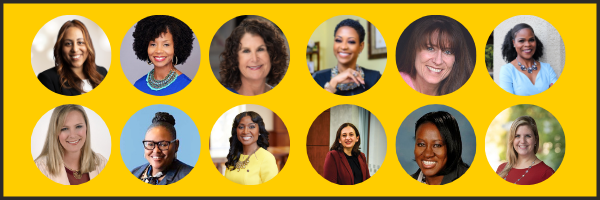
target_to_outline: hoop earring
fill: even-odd
[[[148,59],[147,62],[148,65],[152,65],[152,63],[150,59]]]
[[[175,55],[175,61],[174,65],[177,65],[178,61],[177,57]]]

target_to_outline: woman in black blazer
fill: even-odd
[[[90,35],[85,25],[81,22],[77,20],[71,20],[63,24],[59,31],[56,42],[54,46],[54,54],[55,66],[39,74],[38,78],[42,84],[52,91],[63,95],[72,96],[88,92],[97,87],[107,74],[107,70],[104,68],[95,64],[95,52]]]

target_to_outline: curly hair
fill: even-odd
[[[336,150],[342,152],[344,152],[343,147],[339,141],[341,137],[341,133],[343,128],[349,127],[353,128],[354,131],[356,135],[356,138],[360,138],[359,139],[354,145],[351,152],[352,156],[356,156],[360,155],[360,142],[361,144],[360,134],[357,128],[351,123],[343,123],[338,129],[336,135],[336,139],[333,143],[330,149],[331,150]]]
[[[345,26],[351,27],[352,28],[358,33],[359,37],[359,41],[361,44],[364,40],[365,36],[365,33],[366,35],[364,27],[360,24],[358,20],[346,19],[337,24],[337,25],[335,28],[334,33],[334,37],[336,37],[336,34],[339,28]]]
[[[462,155],[462,143],[459,126],[456,120],[450,113],[443,111],[439,111],[435,112],[431,112],[424,115],[415,123],[415,136],[416,138],[417,131],[420,126],[428,122],[434,124],[437,128],[443,140],[443,143],[446,144],[447,152],[447,161],[445,166],[443,166],[443,169],[439,171],[437,175],[445,175],[450,173],[456,169],[460,164],[468,168],[470,167],[467,164],[463,162],[461,155]]]
[[[144,61],[149,61],[148,50],[148,46],[151,41],[153,41],[161,35],[168,32],[172,34],[174,45],[174,54],[177,59],[173,59],[173,65],[186,63],[185,62],[190,55],[193,48],[194,35],[189,26],[180,20],[174,17],[165,15],[153,15],[140,20],[136,25],[133,34],[134,39],[133,48],[138,59]]]
[[[243,147],[242,143],[238,140],[237,133],[237,128],[239,124],[243,117],[249,116],[253,122],[257,124],[259,128],[260,135],[258,136],[257,145],[262,148],[266,150],[269,146],[269,132],[266,130],[264,122],[262,118],[258,113],[251,111],[246,111],[248,112],[243,112],[237,115],[234,120],[232,127],[231,133],[232,135],[229,140],[230,144],[229,152],[227,156],[227,162],[224,164],[232,171],[237,168],[234,166],[240,157],[240,155],[243,151]]]
[[[439,15],[431,15],[419,19],[411,24],[400,37],[399,44],[404,40],[408,40],[407,44],[403,52],[397,51],[397,65],[399,71],[409,74],[411,78],[415,79],[417,75],[415,67],[416,54],[423,49],[426,49],[428,44],[433,44],[432,40],[437,33],[437,45],[443,47],[448,45],[455,56],[455,62],[449,75],[445,79],[441,81],[437,91],[438,95],[443,95],[451,93],[457,90],[467,82],[473,72],[475,65],[475,47],[467,30],[458,22],[450,17]]]
[[[520,23],[520,24],[515,25],[512,29],[508,31],[505,37],[504,41],[502,45],[502,55],[504,59],[506,62],[510,62],[515,59],[516,59],[517,55],[517,53],[513,43],[513,41],[515,38],[517,33],[522,29],[527,28],[531,30],[534,35],[536,43],[536,48],[535,52],[532,57],[535,60],[539,60],[539,58],[543,56],[543,52],[544,48],[542,43],[539,39],[535,34],[533,28],[529,25],[524,23]]]
[[[74,19],[75,20],[68,21],[63,24],[59,31],[56,42],[54,46],[54,58],[61,85],[61,87],[66,89],[73,88],[82,93],[84,93],[82,86],[82,80],[71,70],[71,66],[69,66],[68,57],[70,55],[65,55],[62,49],[66,32],[69,28],[74,27],[80,29],[84,36],[84,40],[88,55],[86,60],[83,65],[83,72],[88,79],[93,88],[96,88],[102,81],[105,77],[96,70],[97,66],[95,62],[95,50],[88,30],[82,22]]]
[[[277,85],[281,80],[286,72],[288,55],[287,52],[284,37],[280,30],[272,23],[264,19],[248,18],[241,22],[241,24],[234,29],[231,34],[226,40],[225,49],[220,56],[221,57],[220,70],[221,81],[224,86],[229,87],[236,90],[240,88],[241,84],[241,73],[239,69],[238,56],[238,52],[241,48],[240,43],[242,37],[247,33],[260,36],[265,43],[267,51],[270,57],[271,69],[266,78],[267,84],[272,85]]]

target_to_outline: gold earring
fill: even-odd
[[[152,63],[150,59],[148,59],[147,63],[148,65],[152,65]]]

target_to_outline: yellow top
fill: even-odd
[[[225,171],[225,177],[230,180],[236,183],[244,185],[255,185],[263,183],[268,181],[277,175],[278,169],[275,158],[272,154],[263,148],[260,148],[250,157],[248,165],[243,169],[236,169],[232,171],[230,169],[234,168],[231,167]],[[249,156],[241,154],[239,160],[244,160]]]

